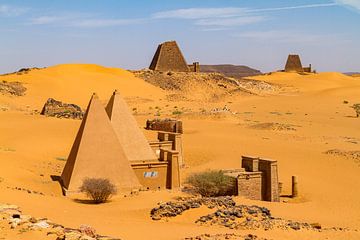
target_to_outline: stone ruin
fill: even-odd
[[[54,117],[63,118],[82,119],[84,115],[84,114],[81,108],[77,105],[73,104],[69,104],[58,101],[52,98],[49,98],[42,108],[41,115],[49,116]]]
[[[78,192],[84,178],[105,178],[110,180],[117,188],[119,192],[130,192],[134,190],[149,189],[153,190],[164,189],[172,189],[180,187],[180,165],[183,165],[181,134],[160,132],[158,137],[158,141],[148,142],[141,131],[122,97],[115,91],[105,108],[100,101],[96,94],[93,95],[88,106],[62,173],[60,182],[62,186],[64,195]]]
[[[180,133],[182,134],[183,132],[183,128],[182,121],[173,119],[150,119],[146,121],[146,125],[145,129],[150,130],[154,130],[167,132]]]
[[[237,192],[239,196],[243,196],[249,199],[276,202],[280,202],[280,191],[279,187],[278,174],[277,161],[273,160],[268,160],[255,157],[242,156],[242,162],[241,169],[231,170],[224,170],[225,174],[237,178]]]
[[[149,69],[156,71],[162,71],[167,72],[165,71],[182,72],[200,72],[200,66],[198,62],[194,62],[193,65],[188,65],[176,41],[168,41],[159,45],[149,67]]]
[[[299,55],[295,55],[289,54],[288,57],[285,67],[285,72],[296,72],[300,73],[305,72],[309,73],[312,72],[311,64],[309,64],[309,67],[303,67],[300,59]]]

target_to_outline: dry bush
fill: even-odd
[[[359,116],[360,118],[360,104],[353,104],[355,105],[351,106],[355,111],[358,118]]]
[[[117,190],[115,185],[111,183],[109,179],[99,178],[87,178],[85,179],[84,179],[81,188],[80,186],[80,191],[84,193],[90,198],[94,201],[93,202],[97,204],[106,202],[112,195],[116,194]]]
[[[196,173],[191,175],[187,178],[187,183],[192,186],[194,192],[199,194],[204,197],[213,197],[230,195],[234,195],[236,188],[236,179],[233,177],[225,175],[222,171],[211,170],[213,171],[205,171],[200,173]]]

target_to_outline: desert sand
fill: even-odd
[[[360,151],[360,122],[350,105],[360,102],[360,79],[338,73],[299,74],[282,72],[250,77],[256,81],[264,81],[289,90],[260,94],[241,94],[219,98],[215,101],[204,101],[193,99],[169,100],[167,96],[174,93],[154,86],[121,69],[85,64],[69,64],[31,70],[26,74],[12,74],[0,76],[0,81],[19,81],[28,89],[23,97],[0,94],[0,160],[0,202],[18,205],[25,213],[39,217],[45,217],[65,226],[76,228],[83,224],[92,225],[99,233],[123,239],[180,239],[205,233],[225,233],[229,232],[252,233],[272,239],[360,239],[360,176],[360,159],[352,156],[350,151]],[[324,227],[343,227],[347,231],[285,231],[281,230],[255,231],[231,230],[221,226],[202,227],[194,223],[199,216],[209,213],[209,209],[203,208],[187,211],[182,215],[166,221],[153,221],[150,217],[150,210],[160,202],[168,201],[185,194],[179,191],[146,191],[134,196],[115,196],[109,203],[97,205],[79,203],[75,198],[62,196],[60,186],[51,179],[51,175],[60,175],[81,121],[46,117],[38,114],[46,100],[51,97],[64,102],[77,104],[85,109],[92,93],[96,92],[105,104],[114,89],[118,89],[133,110],[140,128],[144,128],[146,119],[155,118],[161,108],[160,117],[173,117],[173,109],[183,109],[186,114],[177,114],[184,124],[183,141],[186,167],[182,172],[183,181],[189,173],[210,169],[240,168],[241,155],[259,156],[278,160],[279,179],[283,184],[283,195],[291,194],[291,175],[299,176],[300,197],[296,200],[284,197],[280,203],[253,201],[235,196],[236,202],[268,207],[274,216],[309,223],[318,222]],[[41,232],[17,233],[5,225],[0,227],[0,239],[54,239]],[[213,108],[221,109],[226,105],[229,110],[212,114],[199,114],[199,109],[204,109],[210,113]],[[156,138],[156,133],[143,130],[149,140]],[[330,149],[342,154],[326,154]]]

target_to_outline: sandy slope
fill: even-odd
[[[226,114],[215,117],[209,116],[188,115],[183,117],[185,132],[183,136],[187,167],[183,172],[183,176],[195,171],[211,168],[228,168],[239,167],[241,155],[245,154],[278,159],[280,179],[284,184],[284,194],[290,194],[290,177],[294,174],[299,175],[301,199],[287,203],[270,203],[253,201],[237,198],[238,203],[255,204],[269,207],[275,216],[307,222],[319,222],[324,226],[348,227],[352,229],[360,229],[360,194],[357,190],[360,185],[360,160],[323,154],[330,149],[338,149],[346,151],[360,150],[360,120],[353,117],[355,112],[348,106],[360,101],[360,79],[336,73],[301,75],[290,73],[274,73],[269,75],[251,77],[258,80],[294,87],[299,91],[286,94],[263,97],[258,96],[238,97],[237,101],[215,103],[219,108],[225,104],[236,114]],[[166,222],[153,222],[149,216],[149,211],[157,202],[170,200],[181,192],[145,192],[133,197],[117,197],[107,204],[95,206],[79,203],[71,199],[61,196],[59,185],[51,180],[50,176],[59,174],[69,151],[80,121],[50,118],[29,114],[36,109],[40,109],[48,97],[86,106],[91,92],[96,91],[105,102],[114,88],[118,88],[132,107],[139,109],[139,114],[152,111],[152,115],[137,115],[138,124],[143,127],[145,119],[154,117],[156,109],[148,107],[160,106],[165,114],[170,114],[174,106],[197,110],[196,102],[166,102],[166,93],[134,77],[124,70],[106,68],[94,65],[61,65],[45,69],[32,71],[25,75],[11,75],[0,77],[0,80],[25,82],[29,92],[23,97],[0,96],[0,105],[9,106],[10,110],[0,112],[0,201],[19,205],[26,212],[35,216],[43,216],[70,227],[77,227],[81,224],[90,224],[101,233],[129,239],[177,239],[203,233],[232,232],[222,227],[200,227],[193,223],[196,218],[207,213],[208,209],[198,209]],[[360,239],[360,231],[339,232],[283,231],[256,232],[256,234],[275,239]],[[7,239],[39,239],[39,236],[15,235],[7,231]],[[288,126],[290,130],[271,130],[272,123]],[[43,195],[14,190],[15,186],[43,193]],[[146,131],[147,138],[155,138],[155,133]],[[209,109],[215,106],[209,103]],[[350,104],[343,104],[344,99]]]

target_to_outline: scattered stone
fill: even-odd
[[[121,240],[105,236],[100,236],[96,234],[96,230],[90,226],[86,225],[81,225],[79,229],[64,228],[64,227],[58,224],[50,222],[47,218],[41,218],[37,219],[29,215],[22,214],[20,210],[17,206],[13,205],[5,204],[0,204],[0,221],[5,221],[9,224],[11,229],[17,229],[17,231],[21,233],[31,231],[39,231],[37,230],[46,231],[46,235],[54,235],[57,237],[56,240]]]
[[[153,220],[160,220],[167,217],[174,217],[178,215],[181,215],[184,211],[195,208],[198,208],[204,205],[211,209],[218,207],[228,207],[235,206],[235,203],[231,197],[219,197],[215,198],[178,198],[178,202],[169,202],[160,204],[158,208],[153,208],[150,213]]]
[[[96,230],[90,226],[86,225],[81,225],[79,229],[81,233],[93,238],[97,237],[96,236]]]
[[[49,98],[45,104],[41,112],[41,116],[42,115],[61,118],[82,119],[84,114],[84,113],[81,108],[77,105],[73,104],[69,104],[58,101],[52,98]]]
[[[251,234],[245,235],[240,235],[232,233],[226,233],[224,234],[217,234],[213,235],[209,234],[203,234],[198,236],[192,237],[187,237],[183,239],[185,240],[268,240],[264,238],[260,238],[255,235]]]
[[[296,222],[279,218],[272,217],[270,210],[264,207],[253,205],[250,206],[246,205],[238,205],[233,201],[232,197],[213,197],[211,198],[178,198],[177,201],[168,202],[159,204],[159,207],[153,208],[150,213],[153,220],[160,220],[164,218],[168,218],[175,217],[182,214],[183,212],[192,208],[197,208],[203,205],[211,209],[215,209],[215,212],[204,216],[201,216],[194,222],[202,226],[219,225],[230,229],[253,230],[261,229],[264,230],[276,229],[289,230],[298,230],[302,229],[311,230],[317,230],[321,229],[321,224],[312,224]]]
[[[282,131],[295,131],[297,130],[296,127],[299,127],[294,125],[288,124],[277,123],[271,122],[267,122],[269,123],[260,123],[248,126],[253,129],[264,130]]]

